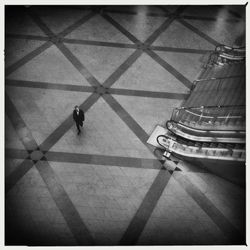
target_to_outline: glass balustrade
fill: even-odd
[[[184,108],[186,107],[178,108],[174,109],[172,115],[171,120],[182,124],[187,126],[199,129],[210,130],[213,128],[215,130],[244,130],[245,126],[245,106],[214,106],[206,107],[202,106],[200,107],[192,107]]]

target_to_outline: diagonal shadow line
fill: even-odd
[[[150,44],[151,44],[158,38],[161,33],[165,31],[176,18],[176,15],[179,15],[185,8],[185,6],[182,6],[178,8],[173,14],[174,15],[169,18],[156,30],[155,31],[151,36],[149,36],[145,42],[145,43]]]
[[[37,144],[34,139],[30,131],[27,127],[24,121],[20,115],[19,114],[16,108],[9,97],[7,93],[5,93],[5,106],[6,110],[5,111],[10,120],[14,127],[17,133],[20,140],[26,149],[27,150],[32,150],[36,149],[38,145]]]
[[[138,15],[138,12],[137,11],[121,10],[111,9],[113,8],[109,9],[111,8],[107,9],[103,12],[108,13],[122,14],[129,15]],[[161,17],[168,17],[168,14],[164,13],[148,12],[144,13],[146,16]]]
[[[35,14],[34,11],[33,11],[29,8],[30,9],[26,9],[27,14],[32,18],[32,19],[47,36],[50,37],[54,36],[54,34],[48,27],[48,26],[43,23],[38,15]]]
[[[200,29],[195,28],[195,27],[184,20],[180,19],[178,19],[178,23],[179,22],[186,27],[204,39],[210,43],[215,46],[218,46],[220,43],[210,37],[204,33],[199,30]]]
[[[68,91],[87,92],[93,92],[94,90],[94,88],[90,86],[73,85],[69,84],[51,83],[45,82],[29,81],[17,80],[7,79],[5,82],[6,86],[26,87],[32,88],[49,89]]]
[[[182,83],[188,88],[191,89],[193,85],[192,82],[191,82],[184,76],[173,67],[165,61],[159,56],[154,52],[152,51],[146,51],[147,54],[151,57],[157,62],[170,73],[177,79]]]
[[[115,112],[127,125],[134,133],[140,140],[150,151],[152,153],[148,146],[148,145],[146,142],[148,138],[148,135],[143,129],[130,115],[120,104],[113,96],[109,95],[102,95],[103,98]]]
[[[90,84],[91,85],[97,87],[102,85],[99,82],[89,71],[78,59],[78,58],[74,56],[72,52],[63,44],[57,44],[57,46],[59,49],[63,54],[72,64],[79,72]]]
[[[9,75],[16,70],[25,64],[32,59],[40,54],[51,46],[52,46],[52,44],[49,40],[48,42],[45,42],[45,43],[34,50],[10,66],[6,68],[5,72],[5,76],[7,76]]]
[[[124,28],[112,18],[109,15],[105,14],[100,15],[110,23],[123,34],[134,43],[141,43],[141,41],[137,39],[137,38]]]
[[[13,34],[7,33],[6,36],[7,40],[8,38],[13,39],[24,39],[33,40],[44,41],[48,41],[49,39],[50,38],[36,35],[29,35],[17,34]]]
[[[139,158],[132,157],[114,156],[101,155],[87,154],[69,153],[61,152],[56,152],[52,151],[54,152],[47,152],[45,155],[47,161],[62,162],[80,163],[89,164],[111,166],[128,167],[133,168],[154,169],[158,169],[158,171],[161,167],[161,163],[157,160],[155,159]]]
[[[137,50],[131,54],[114,72],[104,81],[103,86],[107,87],[111,87],[121,76],[124,72],[128,70],[129,67],[142,55],[143,51],[139,50]]]
[[[99,41],[90,40],[72,39],[66,38],[62,40],[64,43],[75,44],[91,45],[96,46],[114,47],[121,48],[126,48],[137,49],[137,46],[135,44],[131,44],[111,42],[107,42]]]
[[[58,207],[65,219],[73,235],[77,241],[81,245],[93,245],[94,242],[87,228],[81,219],[80,215],[79,215],[67,194],[56,177],[53,170],[50,166],[47,161],[38,161],[36,166],[40,174],[44,180],[50,192]],[[34,149],[35,148],[30,148],[31,145],[36,147],[37,145],[31,134],[23,121],[9,98],[6,93],[6,104],[10,119],[13,123],[13,125],[18,132],[18,134],[20,129],[25,131],[24,135],[22,134],[20,135],[26,136],[21,140],[26,148]],[[16,184],[33,166],[35,162],[30,160],[25,160],[5,179],[5,189],[6,195]],[[68,131],[68,126],[71,126],[73,122],[71,115],[59,128],[51,135],[54,135],[54,138],[48,137],[54,142],[58,137],[58,133],[61,138],[61,132],[65,133],[65,126]],[[86,108],[87,105],[91,105],[100,97],[96,94],[93,94],[89,97],[96,97],[94,98],[89,98],[80,106]],[[40,148],[42,150],[44,146],[43,144]],[[45,140],[48,146],[49,142]]]
[[[94,92],[94,88],[90,86],[84,86],[67,84],[53,83],[43,82],[29,81],[17,80],[7,79],[5,82],[6,86],[24,87],[35,88],[46,89],[50,89],[66,91],[88,92]],[[159,98],[174,99],[182,100],[187,98],[190,94],[180,93],[163,92],[151,91],[137,90],[129,89],[113,88],[109,88],[108,92],[111,94],[120,95],[134,96],[145,97]],[[202,81],[202,78],[201,80],[198,81]],[[113,80],[111,83],[112,84]]]
[[[126,89],[110,88],[109,91],[110,94],[121,95],[133,96],[146,97],[157,98],[176,99],[180,100],[187,99],[187,96],[188,98],[189,94],[180,93],[162,92],[152,91],[136,90]]]
[[[158,174],[143,200],[139,208],[130,223],[124,234],[119,242],[119,245],[135,245],[137,242],[155,207],[162,194],[168,183],[171,177],[171,175],[168,171],[162,170],[160,170]]]
[[[212,44],[216,46],[220,44],[219,43],[202,32],[198,29],[193,26],[184,20],[183,21],[182,16],[179,16],[176,20],[189,29],[198,35],[206,40]],[[167,13],[169,13],[169,11],[168,10],[164,8],[164,6],[159,7]],[[186,6],[182,6],[185,8],[186,8]],[[179,14],[182,12],[177,13]]]
[[[35,57],[40,54],[51,46],[53,45],[53,43],[49,41],[48,41],[28,54],[7,68],[6,68],[5,72],[5,76],[7,76],[11,74],[14,71],[31,60]],[[66,36],[68,34],[75,28],[76,28],[81,25],[85,22],[89,20],[93,15],[88,15],[86,18],[84,17],[78,21],[74,24],[73,24],[60,33],[58,34]]]
[[[213,51],[214,50],[198,49],[181,48],[174,47],[170,47],[154,46],[150,46],[150,49],[154,51],[163,51],[170,52],[181,53],[185,53],[202,54],[209,53]]]
[[[182,174],[173,174],[174,179],[178,182],[189,195],[200,207],[210,218],[220,229],[222,231],[232,244],[242,244],[244,241],[244,237],[238,229],[234,227],[234,226],[223,214],[206,196],[205,194],[201,192],[199,188],[194,185],[187,177]]]
[[[88,229],[84,223],[80,215],[61,184],[53,170],[47,161],[39,161],[36,166],[42,178],[46,184],[51,195],[57,206],[64,218],[69,228],[77,242],[80,245],[86,246],[87,245],[94,245],[94,240],[91,235]]]
[[[34,162],[31,160],[25,159],[21,164],[17,166],[17,167],[11,174],[6,177],[5,182],[5,195],[8,194],[8,193],[17,183],[34,165]]]
[[[57,48],[61,51],[64,55],[72,64],[83,76],[92,86],[100,86],[100,84],[97,80],[87,69],[73,54],[63,43],[56,43]],[[55,36],[55,35],[43,21],[35,14],[31,11],[29,11],[29,15],[32,17],[35,22],[40,28],[43,32],[49,36]],[[89,18],[93,16],[91,14]]]
[[[77,28],[84,24],[85,23],[90,19],[96,15],[96,13],[92,12],[88,13],[90,14],[85,15],[77,21],[76,22],[72,24],[64,30],[58,33],[58,35],[65,37],[66,36],[76,29]]]
[[[71,114],[69,117],[64,120],[65,121],[61,123],[61,125],[56,128],[45,140],[45,141],[40,144],[39,147],[42,151],[48,151],[54,145],[70,128],[74,124],[73,119]],[[80,105],[79,106],[85,113],[99,98],[99,94],[93,93]]]
[[[205,17],[199,16],[185,15],[181,15],[180,18],[183,19],[197,20],[206,21],[216,21],[218,20],[214,17]]]
[[[19,149],[9,148],[5,148],[5,158],[12,159],[25,159],[27,158],[29,154],[28,154],[27,150]]]
[[[217,18],[209,17],[196,16],[188,15],[181,15],[180,17],[181,19],[194,20],[207,21],[211,21],[215,22],[219,20]],[[222,18],[223,21],[230,23],[238,23],[239,21],[239,19],[229,18],[224,19]]]

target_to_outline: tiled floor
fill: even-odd
[[[219,6],[215,7],[197,6],[118,6],[100,7],[75,6],[59,7],[33,6],[28,8],[22,7],[6,7],[6,48],[5,52],[6,80],[5,90],[6,108],[5,166],[6,244],[29,245],[156,245],[245,244],[245,189],[190,164],[180,161],[161,163],[154,154],[154,149],[145,142],[157,124],[163,125],[171,117],[172,109],[179,106],[188,97],[192,83],[201,71],[206,55],[220,43],[240,46],[244,45],[245,7]],[[74,105],[78,105],[85,111],[86,117],[82,134],[78,136],[72,118],[72,113]]]

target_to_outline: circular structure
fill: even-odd
[[[43,153],[41,151],[37,150],[36,150],[32,152],[30,156],[32,160],[38,161],[39,160],[43,157]]]

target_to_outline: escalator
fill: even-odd
[[[226,143],[236,143],[240,144],[245,143],[246,137],[245,131],[239,130],[208,130],[193,128],[177,122],[172,120],[171,120],[166,123],[166,125],[167,129],[176,135],[192,141],[214,142],[215,145],[217,143],[215,142]]]
[[[216,161],[220,160],[224,161],[245,162],[245,143],[226,143],[218,142],[210,141],[212,142],[207,141],[195,140],[197,141],[190,140],[179,136],[168,134],[170,135],[158,135],[157,140],[158,144],[164,148],[168,154],[169,152],[177,157],[192,158],[196,158],[208,160],[216,160]]]

